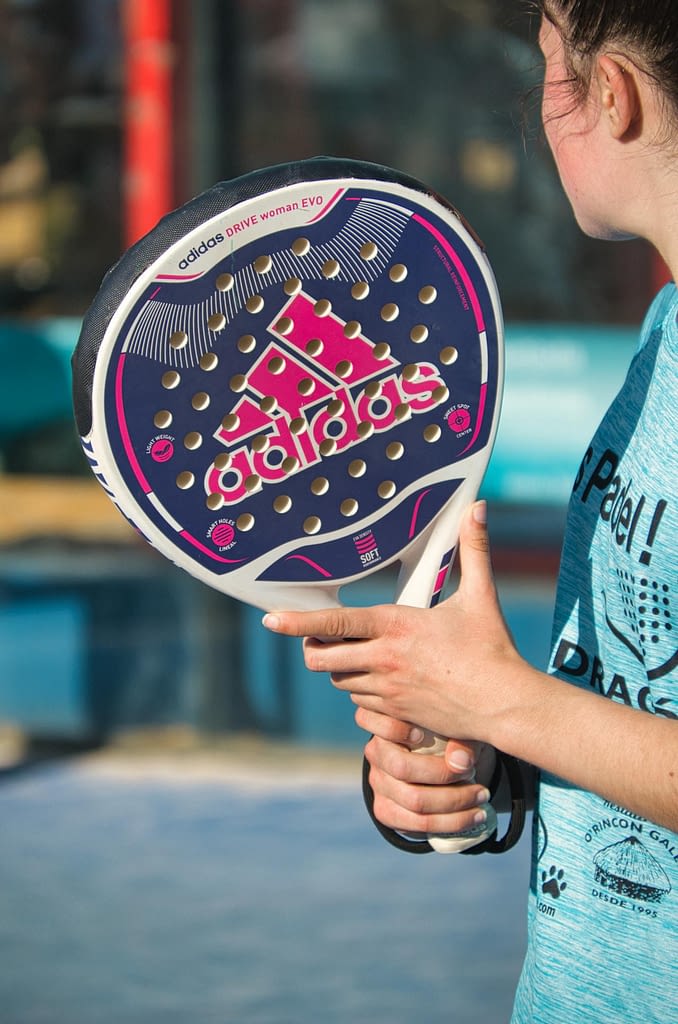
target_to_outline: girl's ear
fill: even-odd
[[[607,54],[598,58],[596,69],[597,80],[603,115],[607,118],[612,137],[616,139],[629,138],[637,133],[640,126],[641,107],[635,68]]]

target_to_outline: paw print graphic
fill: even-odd
[[[542,892],[554,899],[558,899],[567,887],[567,883],[564,879],[564,872],[552,865],[548,872],[543,871],[541,875],[542,887]]]

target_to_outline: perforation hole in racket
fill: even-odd
[[[435,302],[437,298],[437,290],[434,286],[428,285],[420,289],[418,296],[419,302],[424,305],[429,305]]]
[[[324,346],[321,338],[311,338],[305,345],[304,351],[310,358],[315,358],[322,354]]]
[[[237,344],[238,351],[244,354],[248,354],[254,351],[256,347],[256,338],[250,334],[245,334],[238,339]]]
[[[308,426],[305,420],[301,416],[291,420],[289,425],[291,433],[296,436],[300,435],[308,430]]]
[[[286,295],[292,297],[301,291],[302,285],[301,279],[297,277],[292,277],[285,281],[284,286],[284,291]]]
[[[185,436],[183,442],[185,448],[190,451],[194,451],[201,447],[203,440],[202,435],[196,431],[192,431]]]
[[[316,477],[312,482],[310,487],[311,493],[317,496],[321,496],[327,493],[330,488],[329,480],[325,477]]]
[[[262,453],[266,451],[269,447],[271,442],[269,437],[266,435],[256,435],[251,442],[251,448],[253,452]]]
[[[183,349],[188,344],[188,335],[183,331],[176,331],[171,336],[169,340],[170,346],[175,350]]]
[[[267,370],[270,374],[275,375],[281,374],[284,372],[286,365],[285,359],[279,356],[275,356],[267,363]]]
[[[208,352],[201,356],[199,363],[201,369],[206,372],[212,372],[217,369],[219,362],[218,356],[213,352]]]
[[[283,336],[289,335],[294,330],[294,323],[292,319],[288,317],[284,317],[276,323],[275,328],[277,333]]]
[[[377,492],[380,498],[385,501],[392,499],[395,495],[397,490],[395,482],[389,480],[385,480],[378,485]]]
[[[189,471],[184,471],[179,473],[176,479],[176,484],[179,489],[186,490],[192,487],[195,483],[195,475]]]
[[[216,280],[216,289],[224,293],[229,291],[233,288],[235,280],[232,274],[228,273],[223,273],[218,276]]]
[[[259,402],[259,410],[266,415],[274,414],[278,406],[277,399],[272,395],[262,396]]]
[[[259,256],[255,259],[253,266],[256,273],[262,275],[267,274],[271,271],[273,264],[271,256],[267,254]]]
[[[156,412],[153,418],[153,423],[155,427],[161,430],[167,430],[171,425],[173,420],[172,413],[168,410],[163,409]]]
[[[227,434],[238,429],[240,422],[238,415],[234,413],[229,413],[222,419],[221,426],[223,431]],[[230,455],[221,454],[215,460],[215,464],[219,469],[221,460],[226,459],[230,460]]]
[[[457,361],[459,353],[455,347],[451,346],[447,346],[440,351],[439,358],[442,365],[447,366],[451,365]]]
[[[326,458],[334,454],[337,450],[337,442],[332,438],[326,438],[319,444],[319,451],[320,455]]]
[[[214,313],[208,318],[207,325],[210,331],[216,333],[221,331],[225,328],[227,321],[223,313]]]
[[[229,384],[230,389],[235,393],[241,393],[247,388],[247,377],[243,374],[236,374],[230,379]]]
[[[399,283],[404,282],[408,275],[408,268],[402,262],[397,264],[393,265],[389,271],[389,277],[392,282]]]
[[[211,400],[211,396],[206,392],[198,392],[192,396],[191,403],[192,407],[197,411],[204,411],[210,406]]]

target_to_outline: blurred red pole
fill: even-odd
[[[152,228],[173,205],[171,0],[123,0],[122,7],[125,60],[124,157],[123,199],[125,247],[129,246]]]

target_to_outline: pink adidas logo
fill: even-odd
[[[224,504],[234,505],[266,484],[276,484],[294,472],[313,466],[329,455],[357,446],[375,432],[387,432],[408,416],[428,412],[446,399],[448,393],[433,363],[421,362],[404,367],[391,356],[387,346],[374,344],[363,335],[360,324],[341,320],[322,302],[318,303],[301,291],[286,303],[269,327],[271,340],[245,377],[231,380],[231,388],[242,394],[214,434],[230,455],[218,457],[205,473],[205,493],[221,495]]]

